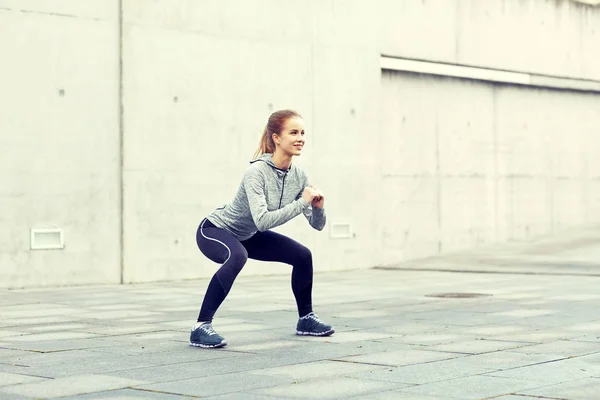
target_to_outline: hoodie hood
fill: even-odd
[[[276,166],[272,159],[273,154],[271,153],[264,153],[255,159],[251,161],[250,160],[250,164],[261,161],[266,163],[278,171],[287,172],[292,169],[291,168],[291,164],[289,169],[287,170],[279,168]]]

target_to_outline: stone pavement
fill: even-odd
[[[535,263],[533,251],[528,262],[523,252],[508,273],[486,273],[479,263],[469,264],[456,255],[423,264],[431,270],[377,269],[322,273],[315,275],[314,302],[317,315],[337,328],[336,334],[328,338],[295,337],[294,330],[297,316],[287,276],[248,277],[242,272],[214,322],[215,329],[229,340],[227,348],[208,350],[188,346],[189,330],[197,315],[207,280],[165,283],[14,290],[0,292],[0,400],[44,398],[83,399],[189,399],[194,398],[255,400],[282,399],[489,399],[516,400],[553,399],[600,399],[600,277],[593,273],[556,271],[554,264]],[[591,241],[569,254],[595,254],[589,246],[599,246]],[[432,265],[455,265],[452,269],[466,272],[435,271]],[[454,293],[480,295],[476,297],[436,297]]]

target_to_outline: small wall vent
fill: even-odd
[[[54,228],[45,228],[43,229],[31,229],[31,235],[30,248],[33,250],[58,249],[64,249],[64,237],[62,229]]]

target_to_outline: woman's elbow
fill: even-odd
[[[265,222],[261,220],[254,221],[258,231],[263,232],[269,229],[270,228]]]
[[[314,229],[318,231],[322,231],[324,229],[325,225],[326,224],[321,224],[323,225],[317,225],[313,226]]]

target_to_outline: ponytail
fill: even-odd
[[[265,127],[259,143],[259,147],[254,154],[255,159],[261,155],[267,153],[274,153],[275,149],[275,145],[271,136],[268,131],[268,127]]]
[[[259,146],[254,155],[254,159],[265,153],[274,153],[276,147],[272,137],[273,134],[280,135],[283,130],[285,124],[289,118],[297,117],[301,117],[295,110],[280,110],[271,114],[271,115],[260,139]]]

